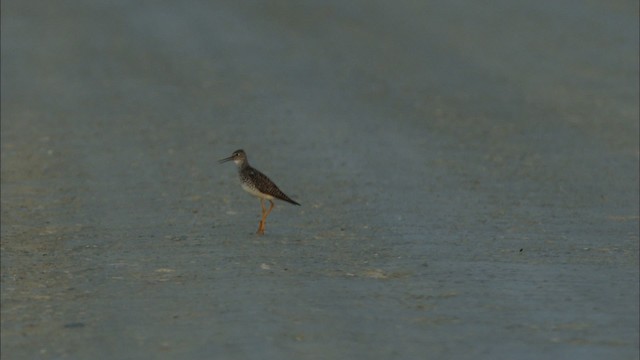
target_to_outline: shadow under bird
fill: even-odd
[[[257,234],[264,234],[266,219],[276,204],[271,200],[278,199],[300,206],[300,204],[290,198],[279,189],[274,182],[270,180],[267,176],[249,165],[246,153],[241,149],[233,152],[232,156],[218,161],[221,163],[232,161],[237,165],[242,188],[249,193],[259,198],[261,203],[262,211],[262,215]],[[267,211],[264,201],[267,200],[271,203]]]

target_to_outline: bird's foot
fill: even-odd
[[[264,222],[262,221],[259,223],[259,227],[256,233],[256,234],[263,235],[264,233]]]

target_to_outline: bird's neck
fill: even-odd
[[[242,171],[250,167],[248,161],[244,161],[237,164],[239,172],[240,171]]]

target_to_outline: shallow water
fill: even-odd
[[[9,358],[372,358],[490,358],[625,359],[638,357],[638,45],[637,3],[557,2],[494,2],[491,7],[464,1],[433,4],[418,2],[274,2],[268,3],[196,2],[144,4],[59,1],[36,7],[24,2],[2,4],[2,353]],[[303,207],[278,202],[268,221],[265,237],[256,236],[260,205],[240,188],[233,165],[215,163],[239,147],[247,151],[251,164],[268,175]]]

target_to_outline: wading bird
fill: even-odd
[[[232,156],[218,161],[221,163],[232,161],[237,165],[242,188],[249,193],[259,198],[261,203],[262,211],[262,217],[256,234],[264,234],[266,219],[276,204],[271,200],[278,199],[300,206],[300,204],[290,198],[285,194],[264,174],[249,165],[246,153],[241,149],[233,152]],[[267,200],[271,203],[267,211],[264,201]]]

